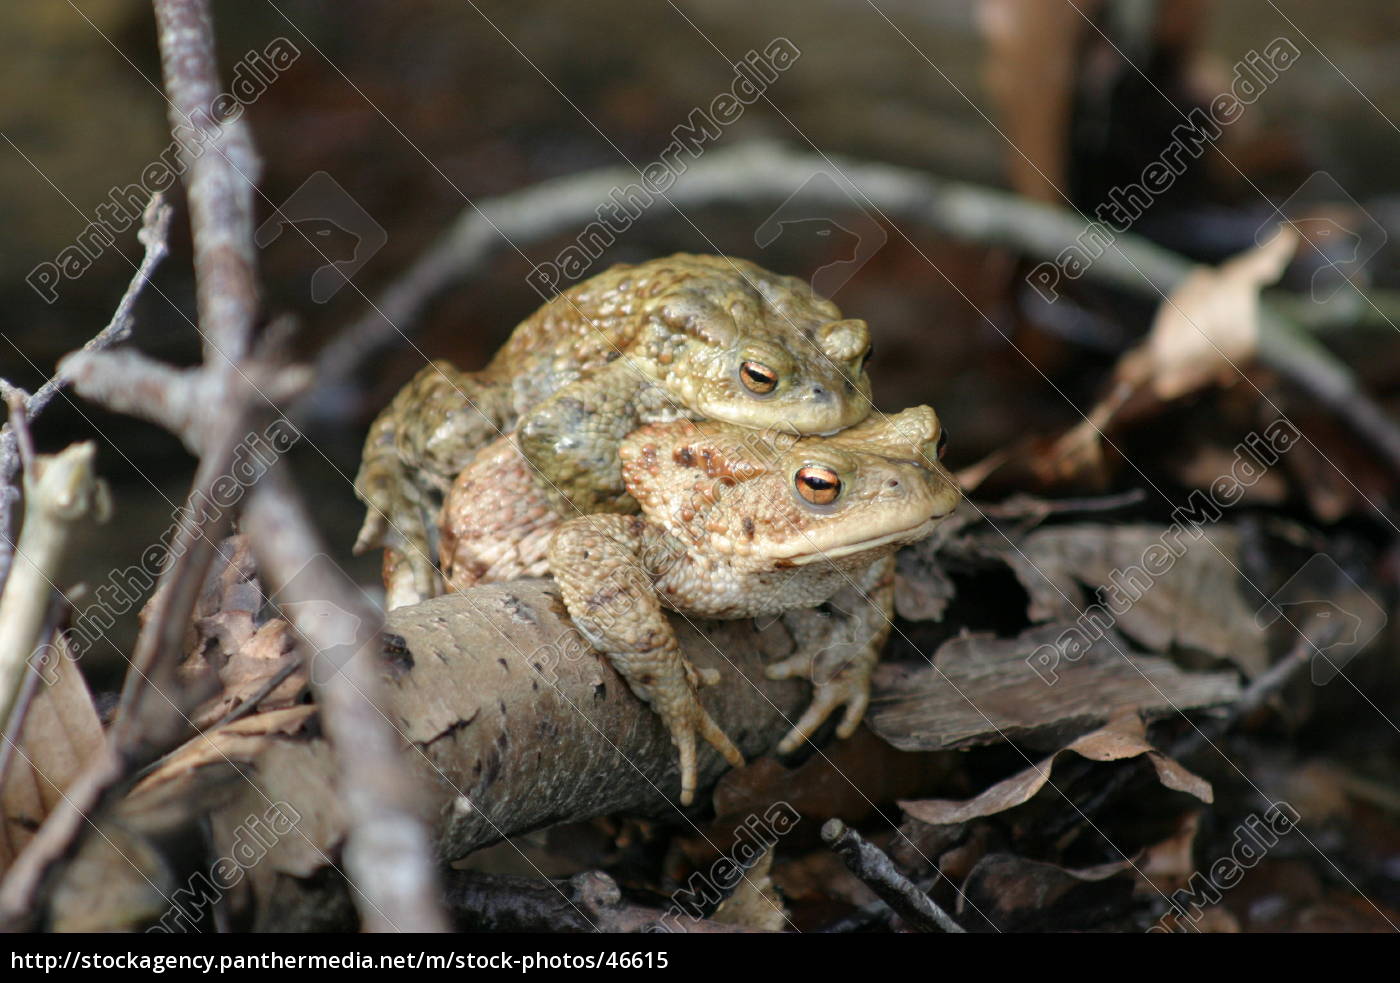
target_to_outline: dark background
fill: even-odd
[[[387,242],[327,304],[311,300],[308,279],[320,261],[298,236],[283,235],[259,255],[268,315],[294,314],[306,353],[348,323],[470,203],[587,169],[653,161],[689,113],[732,85],[732,60],[783,35],[803,52],[799,61],[714,144],[723,148],[761,137],[1004,188],[1012,178],[1014,117],[1040,111],[994,99],[987,81],[997,67],[1032,81],[1040,68],[990,49],[978,24],[979,5],[951,0],[811,0],[658,2],[279,2],[228,0],[213,5],[226,78],[239,57],[284,35],[303,55],[247,112],[264,165],[259,220],[315,173],[326,171],[387,233]],[[1222,89],[1237,58],[1281,35],[1298,38],[1303,57],[1133,230],[1210,262],[1247,247],[1273,206],[1321,170],[1388,228],[1400,215],[1394,181],[1400,107],[1400,8],[1388,0],[1202,3],[1113,3],[1095,16],[1139,41],[1128,53],[1138,68],[1088,33],[1063,41],[1074,49],[1070,118],[1060,138],[1066,194],[1085,211],[1160,152],[1180,111]],[[0,7],[0,41],[8,84],[0,102],[0,208],[6,276],[0,282],[0,374],[32,389],[107,320],[140,254],[132,231],[49,305],[24,283],[25,273],[72,242],[110,189],[132,182],[169,142],[150,7],[139,0],[67,0]],[[888,242],[834,298],[846,312],[870,320],[879,350],[870,370],[883,409],[931,401],[954,436],[949,462],[962,467],[1026,434],[1071,426],[1093,401],[1117,356],[1148,328],[1152,305],[1087,289],[1052,323],[1024,301],[1022,259],[915,228],[888,228]],[[371,359],[349,399],[311,426],[297,459],[330,541],[366,582],[374,579],[375,561],[347,556],[361,514],[350,487],[367,422],[428,355],[478,367],[538,300],[524,279],[532,264],[554,256],[577,230],[559,236],[500,249],[473,276],[433,300],[407,342]],[[60,398],[35,426],[42,451],[100,432],[102,472],[113,485],[118,515],[83,552],[82,571],[95,578],[126,564],[161,533],[187,487],[194,462],[160,430]],[[804,276],[830,260],[820,247],[759,249],[753,234],[775,203],[676,211],[658,203],[597,265],[684,250],[741,255]],[[1178,453],[1207,432],[1227,448],[1247,429],[1234,427],[1248,393],[1216,392],[1125,438],[1125,451],[1168,488],[1187,487]],[[170,257],[139,304],[135,345],[168,360],[196,361],[186,218],[177,212]],[[1354,329],[1327,335],[1375,395],[1393,409],[1400,377],[1400,343],[1392,330]],[[1331,450],[1363,490],[1390,495],[1362,446],[1347,440]],[[1367,272],[1377,289],[1394,286],[1393,248],[1386,247]],[[1155,16],[1156,26],[1134,32],[1103,18]],[[134,614],[112,636],[120,647],[134,630]],[[1330,519],[1363,522],[1345,501]]]

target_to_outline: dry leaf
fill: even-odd
[[[963,801],[934,799],[898,802],[905,812],[919,821],[936,825],[954,824],[997,814],[1027,802],[1049,782],[1054,764],[1064,753],[1071,752],[1093,761],[1107,762],[1147,755],[1163,786],[1192,795],[1208,803],[1214,800],[1209,783],[1183,768],[1180,764],[1160,753],[1146,741],[1144,724],[1136,714],[1121,714],[1104,727],[1081,737],[1031,767],[992,786],[974,798]]]
[[[220,687],[217,694],[201,704],[191,718],[196,727],[206,728],[255,695],[263,685],[296,658],[296,636],[286,621],[274,618],[259,626],[257,616],[264,599],[256,574],[254,561],[244,536],[236,535],[223,540],[203,585],[186,639],[186,660],[178,667],[179,678],[192,688],[216,675]],[[306,670],[301,667],[259,702],[260,709],[279,709],[295,703],[307,686]]]
[[[1085,414],[1085,420],[1065,433],[1033,461],[1034,470],[1043,482],[1064,481],[1080,476],[1102,477],[1103,460],[1102,435],[1126,408],[1135,415],[1147,412],[1143,404],[1177,399],[1213,383],[1234,380],[1240,368],[1254,362],[1259,338],[1259,291],[1278,280],[1296,250],[1299,234],[1290,226],[1282,223],[1270,239],[1214,268],[1198,267],[1160,305],[1146,340],[1123,355],[1114,371],[1108,394]]]
[[[722,902],[711,916],[712,920],[758,931],[780,932],[788,927],[787,912],[770,876],[773,862],[773,852],[771,847],[750,867],[729,898]]]
[[[1236,672],[1184,672],[1167,659],[1129,654],[1130,646],[1110,629],[1073,661],[1063,660],[1053,668],[1053,684],[1026,660],[1051,645],[1068,626],[1056,625],[1034,628],[1011,640],[976,634],[947,641],[935,653],[935,666],[885,663],[876,672],[868,724],[877,735],[902,750],[947,750],[1010,740],[1056,747],[1073,735],[1101,725],[1120,712],[1133,711],[1152,718],[1185,710],[1231,703],[1240,695]]]
[[[208,766],[239,765],[253,763],[274,737],[297,734],[316,713],[316,706],[300,705],[293,707],[256,714],[203,734],[188,741],[136,786],[132,794],[149,792],[162,785],[188,781],[193,773]]]
[[[1259,290],[1277,281],[1296,250],[1298,234],[1291,226],[1281,225],[1270,239],[1214,269],[1202,267],[1192,272],[1159,308],[1146,342],[1123,359],[1119,372],[1148,383],[1160,400],[1173,400],[1215,381],[1233,378],[1237,367],[1252,361],[1257,350],[1259,331]]]
[[[226,644],[234,647],[223,651],[213,661],[222,662],[217,671],[221,687],[220,693],[200,706],[192,719],[197,727],[209,727],[229,712],[253,697],[268,681],[298,657],[296,647],[299,636],[285,620],[275,618],[253,631],[251,619],[243,612],[227,612],[201,620],[200,632],[221,639],[220,649]],[[296,703],[308,685],[307,669],[301,665],[259,702],[259,710],[279,709]]]
[[[1027,614],[1032,621],[1072,621],[1097,602],[1110,612],[1113,626],[1149,650],[1165,654],[1180,649],[1234,662],[1248,677],[1254,677],[1268,666],[1267,630],[1254,617],[1264,598],[1249,601],[1244,594],[1239,530],[1226,526],[1200,526],[1198,539],[1190,527],[1122,525],[1084,523],[1038,530],[1018,541],[1013,550],[998,537],[987,542],[1010,565],[1031,598]]]
[[[1126,863],[1110,864],[1085,870],[1071,870],[1053,864],[1004,853],[992,853],[983,858],[969,874],[958,901],[959,920],[971,927],[984,919],[1000,932],[1022,932],[1100,928],[1104,920],[1127,911],[1132,906],[1132,882],[1123,875]]]
[[[100,721],[84,679],[73,658],[61,657],[46,663],[53,670],[50,681],[40,680],[27,711],[17,751],[13,752],[0,793],[0,873],[7,869],[15,856],[31,840],[39,825],[100,747],[104,739]]]

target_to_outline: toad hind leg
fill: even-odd
[[[438,511],[453,479],[473,458],[478,451],[515,423],[507,392],[445,362],[436,360],[418,372],[372,424],[364,446],[361,466],[355,481],[355,492],[368,508],[355,545],[356,554],[380,547],[386,549],[386,582],[392,607],[442,593],[436,567]]]
[[[442,508],[439,533],[441,570],[450,590],[464,590],[477,584],[500,582],[521,577],[539,577],[548,573],[547,552],[552,533],[564,519],[534,476],[532,466],[525,460],[511,435],[485,447],[456,478]]]
[[[780,754],[791,753],[812,737],[831,714],[841,707],[846,708],[836,733],[842,740],[853,735],[868,707],[872,675],[892,626],[895,560],[893,555],[877,562],[827,602],[836,613],[829,615],[812,609],[790,612],[782,618],[796,642],[797,654],[767,667],[766,674],[770,679],[807,678],[813,683],[813,701],[776,748]]]
[[[659,715],[679,753],[682,805],[692,804],[698,784],[697,735],[716,749],[735,768],[744,763],[743,755],[698,702],[697,688],[719,681],[717,670],[697,670],[684,656],[641,559],[659,533],[641,518],[612,515],[592,515],[569,520],[554,533],[549,550],[549,566],[562,591],[564,603],[578,628],[626,680],[630,689]]]

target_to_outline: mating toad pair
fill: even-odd
[[[384,547],[388,605],[397,606],[471,584],[552,572],[576,626],[662,719],[679,751],[683,804],[694,800],[698,735],[736,766],[743,756],[702,707],[696,693],[720,674],[699,671],[683,656],[664,608],[688,617],[732,619],[783,615],[798,653],[766,670],[771,678],[808,677],[814,684],[814,702],[778,747],[783,753],[799,746],[838,708],[846,708],[837,734],[850,736],[867,707],[871,673],[892,624],[894,551],[927,535],[959,502],[958,487],[938,462],[942,433],[935,411],[922,405],[891,416],[872,411],[865,365],[871,350],[866,322],[846,318],[802,282],[729,257],[679,255],[605,272],[561,294],[524,321],[485,369],[467,374],[442,361],[427,366],[403,389],[371,428],[355,490],[369,507],[356,551]]]

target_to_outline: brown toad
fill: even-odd
[[[813,294],[803,281],[774,274],[742,259],[681,254],[632,266],[617,266],[564,292],[521,323],[490,363],[478,372],[463,372],[444,362],[433,362],[408,383],[373,424],[367,438],[355,492],[369,506],[355,551],[384,547],[389,607],[438,593],[434,540],[438,509],[452,480],[491,440],[514,428],[523,452],[558,504],[587,512],[634,512],[618,467],[617,447],[624,436],[644,423],[710,418],[746,427],[781,426],[797,434],[833,432],[862,420],[871,409],[865,363],[871,349],[865,321],[844,318],[834,304]]]
[[[837,735],[853,734],[867,706],[871,673],[891,626],[894,552],[928,535],[961,499],[955,481],[936,460],[941,431],[933,409],[918,406],[891,417],[877,416],[834,436],[787,438],[710,422],[682,421],[643,427],[621,443],[622,475],[642,515],[597,514],[568,519],[551,534],[547,561],[577,628],[660,716],[679,752],[683,804],[692,802],[697,782],[697,733],[736,766],[743,756],[700,705],[696,690],[719,679],[717,671],[699,672],[684,658],[663,607],[689,617],[732,619],[787,614],[799,653],[767,670],[771,678],[810,677],[815,685],[813,703],[779,746],[781,752],[800,746],[838,707],[846,707]],[[807,610],[829,601],[848,614],[835,632],[828,616]]]

